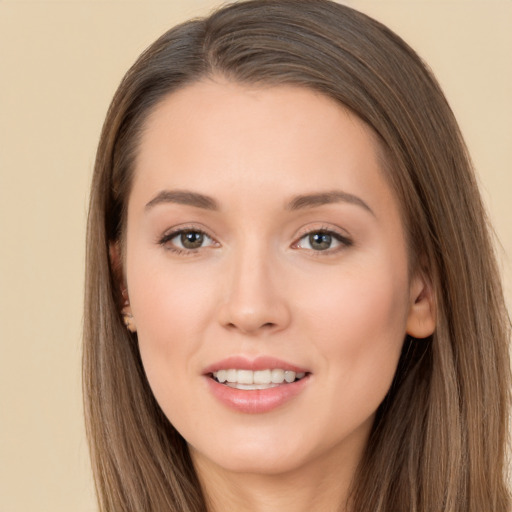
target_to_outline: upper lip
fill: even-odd
[[[291,371],[298,373],[308,373],[308,370],[291,363],[279,359],[271,356],[259,356],[255,358],[251,358],[246,356],[240,356],[231,356],[216,362],[206,367],[203,371],[203,375],[211,374],[220,370],[236,369],[245,370],[250,370],[254,371],[270,369],[279,369]]]

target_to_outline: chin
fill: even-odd
[[[227,450],[221,450],[208,453],[201,452],[195,448],[189,447],[192,458],[195,464],[205,464],[216,466],[226,472],[251,474],[255,475],[268,476],[290,473],[304,466],[307,462],[307,456],[305,452],[299,448],[289,452],[282,450],[274,450],[261,444],[257,446],[252,447],[233,445]]]

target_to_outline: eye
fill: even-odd
[[[158,242],[170,250],[180,253],[185,252],[190,252],[201,248],[215,245],[214,240],[201,230],[195,229],[180,229],[167,234]]]
[[[299,239],[299,240],[295,245],[296,248],[311,250],[319,252],[322,251],[326,251],[352,245],[351,240],[339,234],[329,230],[325,230],[321,230],[313,231],[308,233]]]

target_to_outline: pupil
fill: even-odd
[[[320,250],[325,250],[330,248],[332,239],[331,235],[324,233],[315,233],[310,235],[309,234],[309,239],[310,245],[313,249]]]
[[[204,239],[204,235],[198,232],[188,231],[190,232],[185,232],[181,234],[181,242],[184,247],[190,249],[199,248],[202,244]]]

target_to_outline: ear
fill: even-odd
[[[422,272],[418,271],[411,281],[410,292],[410,307],[407,320],[406,329],[407,334],[414,338],[422,339],[432,335],[436,326],[436,309],[433,288],[430,281]]]
[[[120,244],[117,240],[116,242],[111,242],[109,246],[109,253],[110,261],[116,287],[117,302],[125,325],[130,332],[136,332],[136,326],[134,317],[131,309],[127,287],[125,282],[122,261],[122,257]]]

